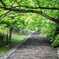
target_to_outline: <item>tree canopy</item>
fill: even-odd
[[[12,12],[13,14],[13,12],[24,13],[34,13],[39,14],[50,20],[51,20],[59,24],[59,0],[50,0],[52,1],[48,0],[0,0],[0,11],[1,13],[0,18],[2,18],[8,14]]]

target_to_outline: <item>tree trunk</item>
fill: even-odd
[[[13,28],[12,26],[9,30],[9,40],[11,43],[12,32]]]
[[[6,45],[8,45],[8,44],[9,40],[8,42],[9,36],[8,38],[8,34],[7,32],[6,39]]]
[[[55,35],[56,37],[59,33],[59,28],[57,27],[56,30]]]

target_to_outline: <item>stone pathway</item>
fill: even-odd
[[[57,56],[57,49],[52,47],[51,46],[48,40],[49,39],[44,38],[38,34],[33,34],[33,36],[31,37],[20,47],[11,55],[6,59],[58,59]]]

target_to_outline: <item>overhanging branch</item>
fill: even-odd
[[[26,13],[32,12],[33,13],[39,14],[52,21],[59,24],[59,19],[54,19],[56,18],[51,17],[48,15],[47,15],[41,11],[33,10],[28,10],[24,9],[12,8],[4,8],[4,10],[14,11],[15,12]]]
[[[44,7],[38,6],[40,7],[36,7],[26,6],[20,5],[18,6],[14,6],[17,7],[22,7],[34,9],[42,9],[53,10],[59,10],[59,8],[51,7]]]

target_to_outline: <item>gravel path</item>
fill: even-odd
[[[58,59],[57,56],[57,49],[52,47],[51,46],[48,40],[49,39],[44,38],[38,34],[35,34],[31,37],[20,47],[11,55],[6,59]]]

